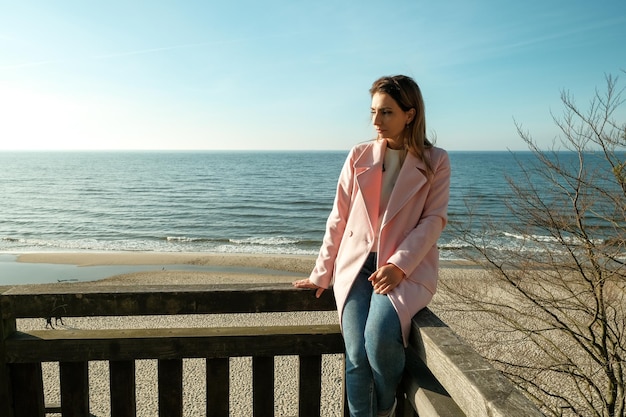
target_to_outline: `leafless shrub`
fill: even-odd
[[[522,237],[515,249],[498,248],[492,238],[503,227],[492,224],[474,224],[470,214],[467,222],[452,225],[453,234],[473,249],[466,253],[467,258],[489,269],[489,280],[483,284],[443,281],[445,308],[474,316],[474,331],[467,333],[477,348],[535,401],[551,416],[586,416],[613,417],[626,415],[626,336],[625,332],[626,312],[626,124],[617,120],[624,119],[622,88],[618,88],[618,77],[606,76],[606,90],[596,92],[586,111],[582,110],[567,91],[562,93],[563,115],[552,117],[561,131],[551,150],[542,150],[521,125],[517,124],[518,132],[532,153],[534,162],[531,166],[520,163],[521,176],[508,179],[512,196],[506,206],[517,222],[507,226],[515,234]]]

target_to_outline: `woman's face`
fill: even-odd
[[[371,112],[372,122],[377,133],[379,139],[387,139],[390,147],[400,149],[403,147],[403,133],[406,126],[413,118],[415,110],[403,111],[392,97],[384,93],[378,92],[372,96]]]

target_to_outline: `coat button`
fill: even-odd
[[[349,237],[352,237],[353,235],[353,231],[350,231],[349,233]]]

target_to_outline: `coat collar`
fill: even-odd
[[[382,179],[382,167],[386,142],[381,139],[371,143],[359,156],[355,161],[354,165],[356,180],[363,199],[370,223],[371,230],[374,231],[378,222]]]
[[[401,169],[389,200],[388,206],[383,221],[383,226],[391,220],[414,195],[418,193],[427,182],[426,166],[422,160],[409,153],[406,157]]]
[[[378,220],[382,179],[382,166],[387,142],[383,140],[376,140],[364,151],[355,161],[354,165],[356,178],[368,213],[372,229]],[[391,195],[382,225],[383,226],[390,221],[415,194],[427,183],[426,166],[422,160],[409,153],[406,157]]]

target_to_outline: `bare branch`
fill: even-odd
[[[548,415],[614,417],[623,416],[626,411],[625,365],[626,353],[626,123],[622,120],[625,88],[619,87],[618,77],[607,75],[604,90],[597,90],[584,111],[569,92],[562,92],[563,115],[552,117],[561,134],[550,150],[542,150],[520,123],[514,122],[519,135],[533,155],[533,164],[518,160],[517,176],[507,179],[512,196],[507,202],[507,208],[516,222],[507,226],[520,238],[518,248],[501,248],[493,240],[499,227],[488,222],[477,224],[468,206],[469,219],[466,223],[450,225],[456,237],[470,247],[465,257],[489,271],[489,281],[480,285],[445,284],[446,308],[479,318],[489,319],[493,325],[489,329],[476,325],[467,334],[477,348],[527,393]]]

